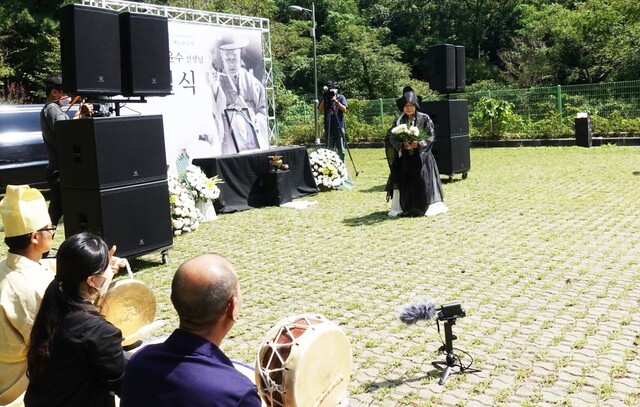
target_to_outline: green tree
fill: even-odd
[[[414,77],[427,80],[428,74],[427,50],[429,46],[444,43],[449,43],[465,46],[467,59],[482,62],[472,65],[475,69],[468,72],[467,79],[471,82],[487,77],[475,77],[474,73],[488,73],[492,71],[486,68],[486,63],[495,64],[499,60],[498,53],[510,47],[513,34],[520,26],[521,6],[523,0],[465,0],[461,1],[447,0],[401,0],[387,3],[390,11],[389,23],[390,33],[388,40],[398,45],[404,53],[403,60],[411,66]]]
[[[600,82],[608,79],[621,69],[632,67],[640,46],[640,31],[638,21],[639,7],[637,2],[630,0],[620,0],[612,2],[604,0],[589,0],[566,7],[559,4],[542,4],[539,8],[533,7],[528,8],[514,48],[502,54],[502,60],[505,65],[507,74],[517,85],[588,83]]]
[[[383,44],[387,33],[386,29],[366,26],[363,19],[359,16],[355,2],[331,2],[316,4],[317,33],[317,61],[319,86],[329,80],[338,80],[341,85],[341,90],[347,97],[365,98],[369,99],[395,95],[409,79],[409,71],[406,65],[399,61],[401,53],[397,46]],[[275,38],[272,31],[274,58],[280,59],[277,65],[284,78],[287,88],[308,94],[313,94],[313,63],[312,40],[309,34],[312,23],[309,17],[291,14],[288,24],[274,25],[279,35]],[[295,18],[307,18],[303,20],[292,19]]]
[[[400,49],[394,45],[383,45],[383,40],[387,30],[361,25],[355,16],[334,13],[330,13],[325,29],[335,34],[323,37],[321,44],[320,69],[322,80],[337,79],[341,82],[343,92],[352,97],[371,99],[386,97],[397,94],[409,79],[409,68],[400,61],[401,53]]]
[[[43,84],[46,77],[55,74],[60,74],[60,53],[58,35],[58,23],[55,18],[58,2],[46,1],[34,3],[15,1],[8,7],[0,8],[0,74],[0,80],[5,86],[10,84],[24,89],[29,100],[38,101],[44,100],[44,93]]]

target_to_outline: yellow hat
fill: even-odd
[[[6,189],[6,194],[0,203],[0,214],[4,225],[5,237],[12,237],[19,236],[31,233],[45,227],[51,223],[44,197],[37,189],[33,189],[26,185],[15,186],[9,184]]]

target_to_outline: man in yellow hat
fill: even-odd
[[[53,265],[42,259],[43,254],[49,252],[56,229],[52,226],[45,200],[40,192],[27,186],[18,186],[8,185],[5,196],[0,203],[0,209],[5,235],[5,241],[9,250],[7,257],[0,262],[0,406],[23,406],[23,396],[28,384],[26,373],[27,366],[26,353],[32,326],[45,290],[54,277]]]

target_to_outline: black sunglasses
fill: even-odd
[[[45,228],[42,228],[37,231],[46,231],[51,232],[52,238],[55,236],[57,228],[55,227],[49,227]]]

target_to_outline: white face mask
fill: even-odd
[[[113,279],[114,273],[110,266],[104,273],[99,276],[104,278],[103,279],[103,284],[99,287],[94,287],[98,292],[98,298],[104,297],[106,294]]]
[[[71,100],[71,97],[67,96],[58,100],[58,104],[62,107],[68,106]]]

